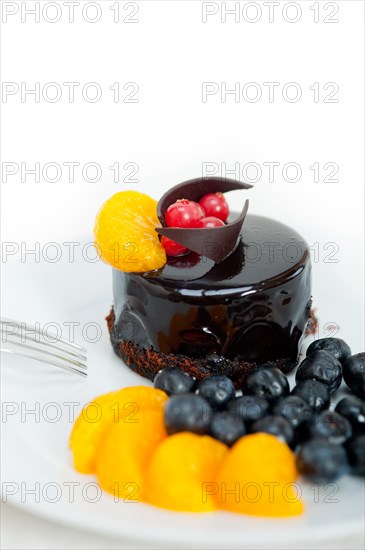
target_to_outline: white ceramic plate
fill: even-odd
[[[51,322],[58,323],[62,328],[63,335],[67,336],[67,322],[80,323],[74,333],[82,344],[81,330],[88,323],[96,323],[102,327],[102,336],[96,343],[87,342],[89,377],[85,380],[41,363],[4,356],[2,367],[2,487],[3,499],[37,514],[63,523],[92,531],[130,538],[154,545],[180,547],[291,547],[295,545],[315,545],[325,540],[360,535],[364,530],[364,482],[352,477],[343,478],[339,483],[324,487],[302,484],[303,496],[307,506],[306,514],[297,519],[268,520],[220,512],[209,514],[188,514],[168,512],[139,503],[114,502],[113,496],[99,493],[94,478],[77,474],[72,468],[67,440],[72,426],[70,415],[73,407],[76,415],[85,403],[97,395],[124,386],[150,383],[133,373],[114,355],[110,346],[104,320],[111,303],[111,272],[106,266],[75,259],[74,264],[62,259],[59,263],[11,262],[3,266],[4,292],[2,315],[44,325]],[[314,264],[314,274],[317,311],[320,317],[320,337],[330,333],[330,321],[341,327],[340,335],[347,339],[357,353],[362,338],[360,325],[351,322],[351,304],[357,301],[355,289],[349,289],[345,299],[325,292],[326,266]],[[345,266],[342,262],[331,271],[332,288],[340,288],[345,274]],[[86,338],[93,339],[96,333],[90,324]]]

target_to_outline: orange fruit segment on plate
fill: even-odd
[[[106,201],[97,214],[94,231],[95,245],[102,260],[116,268],[126,272],[147,272],[161,268],[166,262],[166,253],[159,240],[155,227],[160,226],[157,214],[157,202],[148,196],[136,191],[123,191],[113,195],[110,199]]]
[[[102,444],[99,448],[96,460],[96,473],[101,488],[118,498],[123,499],[127,502],[140,502],[145,480],[145,474],[151,454],[160,441],[168,436],[164,426],[163,409],[159,410],[141,410],[138,416],[138,422],[130,422],[122,421],[109,427]]]
[[[243,437],[232,447],[225,457],[217,476],[217,483],[215,497],[219,508],[229,511],[258,516],[281,517],[295,516],[303,513],[303,505],[293,484],[298,476],[295,465],[295,456],[286,444],[270,434],[258,433]]]
[[[70,438],[70,447],[72,451],[75,469],[81,473],[90,474],[95,472],[95,460],[102,438],[111,424],[125,421],[135,424],[140,411],[147,410],[163,411],[164,404],[168,397],[163,391],[145,386],[137,386],[124,388],[118,391],[107,393],[96,398],[84,407],[74,424]]]
[[[161,442],[155,450],[151,457],[147,472],[145,490],[143,497],[145,501],[156,506],[172,510],[190,512],[210,512],[217,509],[217,505],[210,493],[210,487],[215,481],[217,470],[227,452],[227,446],[209,436],[201,436],[191,433],[183,432],[168,437]]]

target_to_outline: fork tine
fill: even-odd
[[[87,373],[83,370],[80,370],[72,365],[68,365],[67,362],[70,360],[61,358],[59,362],[51,358],[46,360],[46,359],[42,357],[38,357],[36,353],[29,353],[23,352],[19,350],[12,350],[4,348],[0,348],[0,352],[8,353],[14,355],[25,357],[30,359],[34,359],[41,362],[47,363],[65,370],[74,372],[76,374],[83,377],[87,377]],[[66,363],[62,363],[63,360]],[[86,365],[84,368],[87,369]]]
[[[87,365],[79,361],[86,361],[86,348],[80,346],[63,338],[50,334],[46,331],[26,323],[4,318],[0,318],[0,333],[3,337],[6,333],[5,347],[1,347],[0,351],[7,353],[41,361],[78,374],[86,378]],[[22,342],[24,334],[16,332],[9,333],[5,328],[6,325],[13,325],[27,331],[25,338],[25,342]],[[55,337],[57,344],[45,340],[46,337]],[[43,340],[38,339],[37,336],[43,336]],[[57,345],[60,341],[62,345]],[[34,342],[33,346],[30,342]]]
[[[43,346],[57,350],[72,356],[86,361],[87,357],[78,352],[76,353],[65,348],[52,343],[46,341],[42,341],[38,339],[36,333],[31,334],[26,334],[26,341],[30,340],[36,343],[41,346]],[[10,334],[6,333],[0,325],[0,334],[6,334],[6,341],[2,340],[3,343],[9,342],[12,343],[12,338],[20,339],[24,336],[18,333],[14,333]],[[23,344],[27,343],[22,340],[21,343]]]
[[[11,346],[14,346],[22,348],[28,349],[37,353],[63,361],[66,361],[71,364],[81,369],[87,369],[86,365],[69,357],[65,357],[63,356],[41,348],[37,346],[34,346],[20,342],[16,341],[10,341],[6,342]]]
[[[78,350],[83,353],[87,353],[87,349],[64,338],[59,337],[53,334],[53,335],[45,331],[27,323],[13,320],[7,318],[1,317],[0,320],[0,325],[12,324],[16,326],[21,327],[30,332],[44,336],[53,337],[59,342],[61,342],[69,346]]]

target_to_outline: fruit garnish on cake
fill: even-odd
[[[244,202],[240,214],[235,216],[234,219],[229,219],[229,207],[223,193],[235,190],[247,190],[253,186],[234,180],[219,178],[202,179],[198,178],[178,185],[166,192],[159,201],[157,207],[157,213],[162,227],[157,227],[156,231],[163,236],[161,242],[166,248],[167,253],[171,256],[181,255],[191,251],[210,259],[219,264],[233,252],[248,210],[248,199]],[[174,244],[183,247],[177,254]]]
[[[225,191],[250,188],[250,185],[232,180],[223,180],[213,178],[209,185],[198,183],[202,180],[193,180],[177,186],[165,194],[158,203],[146,195],[135,191],[122,191],[112,196],[99,210],[94,228],[95,244],[102,260],[124,272],[137,272],[144,273],[160,269],[166,262],[166,254],[175,257],[194,251],[219,263],[231,253],[235,245],[248,208],[247,199],[240,215],[234,221],[228,221],[229,209],[228,204],[221,191],[214,193],[205,193],[204,190],[219,188]],[[199,198],[199,203],[194,200],[186,198],[173,199],[181,192],[185,197]],[[159,240],[158,234],[163,235]]]
[[[166,261],[165,249],[160,244],[155,228],[159,223],[157,216],[157,202],[145,194],[134,191],[125,191],[117,193],[107,200],[98,212],[94,228],[95,244],[102,260],[114,267],[125,272],[145,272],[158,269],[164,265]]]

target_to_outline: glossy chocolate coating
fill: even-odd
[[[116,321],[115,339],[131,341],[140,346],[165,353],[179,353],[194,357],[204,356],[209,353],[216,352],[229,358],[240,356],[246,361],[261,363],[281,358],[297,359],[299,341],[308,320],[311,300],[311,266],[308,246],[302,237],[291,228],[271,219],[248,214],[241,232],[241,238],[234,252],[225,260],[219,264],[193,253],[180,258],[171,258],[161,270],[145,274],[126,273],[113,269],[114,308]]]

